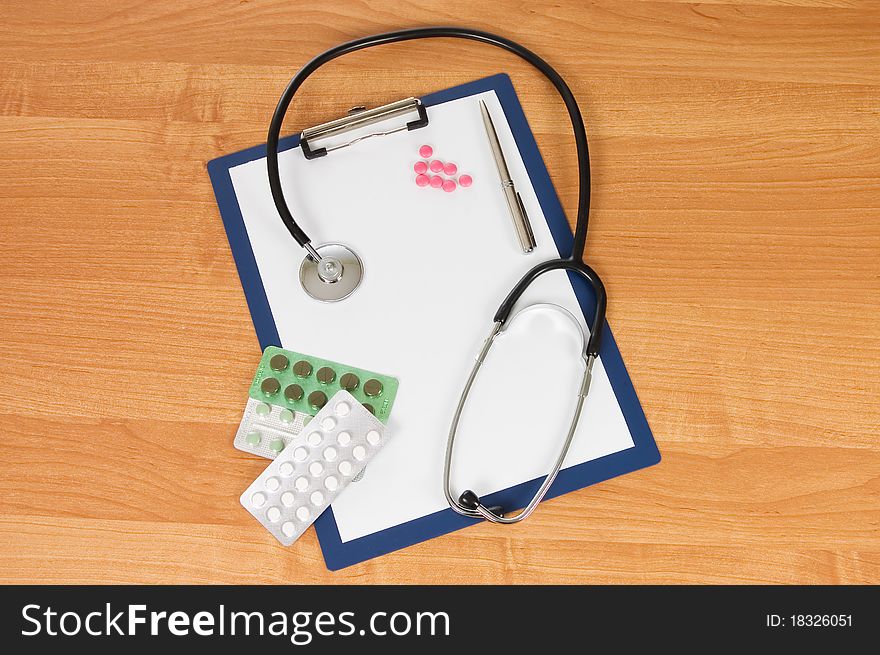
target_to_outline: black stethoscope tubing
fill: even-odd
[[[589,152],[586,132],[580,109],[569,87],[556,70],[535,53],[509,39],[486,32],[456,27],[429,27],[394,31],[361,38],[338,45],[313,58],[291,79],[280,98],[272,118],[267,138],[267,165],[270,190],[279,215],[292,236],[302,247],[310,249],[311,239],[293,218],[284,196],[279,169],[278,150],[282,123],[295,94],[307,78],[324,64],[343,55],[374,46],[418,39],[443,37],[468,39],[496,46],[518,55],[543,73],[557,89],[569,113],[576,145],[579,171],[578,209],[571,257],[548,260],[535,266],[522,277],[502,303],[494,317],[494,321],[503,325],[508,319],[515,304],[529,285],[542,274],[554,270],[567,270],[579,275],[592,287],[596,300],[596,306],[585,354],[595,357],[599,351],[607,301],[603,283],[594,270],[583,262],[590,208],[590,171]]]

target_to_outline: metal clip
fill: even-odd
[[[425,107],[419,99],[411,97],[384,106],[368,109],[360,106],[352,109],[347,116],[303,130],[300,135],[300,146],[305,157],[309,160],[324,156],[329,152],[353,145],[368,138],[387,135],[406,130],[412,130],[427,126],[429,121]],[[348,142],[328,147],[314,148],[313,141],[334,136],[403,115],[414,111],[418,113],[418,118],[400,127],[389,130],[367,134],[356,138]]]

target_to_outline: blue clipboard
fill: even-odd
[[[634,447],[561,470],[547,495],[548,499],[658,463],[660,454],[610,328],[606,323],[600,353],[602,361],[630,432]],[[209,161],[208,170],[261,348],[281,344],[234,190],[229,170],[238,165],[266,157],[265,144]],[[509,76],[499,74],[425,96],[421,99],[426,107],[493,90],[500,101],[560,255],[564,257],[571,253],[573,236]],[[461,516],[449,508],[348,542],[342,542],[331,506],[314,523],[328,569],[337,570],[474,524],[476,520]],[[483,497],[484,504],[512,507],[524,507],[538,488],[543,477]],[[588,325],[595,308],[595,301],[590,288],[581,277],[568,274]],[[281,140],[279,150],[284,151],[299,146],[299,135],[292,135]]]

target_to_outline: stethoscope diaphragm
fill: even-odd
[[[363,264],[357,254],[348,247],[338,243],[330,243],[317,246],[315,250],[320,257],[318,261],[310,254],[303,259],[299,272],[300,282],[304,290],[310,297],[323,302],[335,302],[349,297],[359,286],[363,277]]]

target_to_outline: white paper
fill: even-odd
[[[349,541],[448,508],[441,483],[449,425],[463,385],[501,302],[528,268],[559,255],[494,91],[429,107],[429,127],[371,139],[308,162],[298,148],[279,155],[287,204],[315,244],[338,241],[356,250],[366,270],[360,289],[339,303],[320,303],[308,297],[299,286],[298,270],[304,254],[279,219],[268,186],[265,158],[243,164],[229,171],[283,347],[396,376],[401,382],[389,425],[397,436],[369,466],[364,477],[333,502],[333,508],[342,541]],[[570,420],[581,372],[576,331],[552,311],[525,315],[496,342],[471,393],[457,437],[452,484],[456,495],[467,487],[482,495],[545,475],[557,456]],[[592,385],[566,467],[633,447],[633,441],[600,359],[594,367]],[[539,244],[532,254],[523,255],[514,231],[483,126],[478,101],[486,101]],[[432,144],[436,158],[457,163],[460,173],[473,175],[473,186],[451,192],[415,186],[413,168],[420,144]],[[566,273],[557,270],[536,280],[517,306],[540,302],[556,303],[583,317]]]

